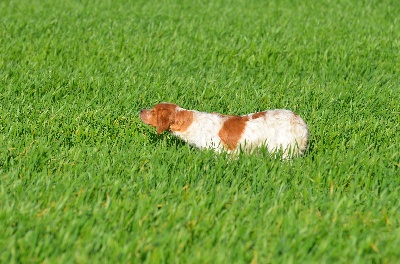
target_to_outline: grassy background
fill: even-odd
[[[208,263],[374,262],[395,263],[400,259],[400,153],[400,76],[400,4],[396,1],[312,1],[249,1],[241,0],[201,1],[97,1],[3,0],[0,6],[0,263],[34,262],[117,263],[157,262]],[[289,108],[300,114],[309,125],[311,133],[310,146],[306,155],[291,162],[282,162],[263,155],[243,156],[233,162],[225,155],[215,156],[212,152],[194,150],[166,133],[160,136],[138,119],[139,110],[162,101],[171,101],[189,109],[230,114],[241,114],[275,108]]]

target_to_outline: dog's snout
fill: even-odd
[[[148,118],[149,113],[147,109],[141,109],[139,115],[139,117],[143,120]]]

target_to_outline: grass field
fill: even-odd
[[[229,0],[207,1],[193,0],[100,1],[2,0],[0,4],[0,263],[345,263],[397,263],[400,256],[400,2],[393,0],[351,1]],[[138,119],[139,109],[149,107],[161,101],[175,102],[188,109],[229,114],[244,114],[266,109],[289,108],[300,114],[308,124],[311,132],[309,148],[305,156],[288,162],[262,155],[241,155],[237,160],[192,148],[166,133],[159,135]]]

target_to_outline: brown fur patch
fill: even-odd
[[[192,124],[193,120],[193,113],[192,111],[182,110],[180,112],[179,110],[175,116],[174,122],[171,124],[170,129],[173,131],[179,132],[183,132],[187,130],[188,127]]]
[[[221,129],[218,134],[225,147],[230,150],[234,150],[236,148],[239,141],[245,129],[246,123],[249,119],[249,117],[247,116],[230,116],[224,123]]]
[[[259,118],[267,116],[266,115],[266,111],[262,111],[264,112],[253,113],[255,114],[251,115],[252,119],[256,119]]]

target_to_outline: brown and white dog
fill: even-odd
[[[265,146],[271,154],[278,150],[283,150],[283,158],[290,156],[294,156],[301,155],[306,150],[309,134],[308,127],[301,117],[289,110],[280,109],[276,110],[271,110],[239,116],[231,115],[223,115],[216,113],[209,113],[183,109],[177,105],[170,103],[161,103],[156,105],[151,109],[143,109],[140,113],[140,117],[143,122],[151,126],[156,127],[158,135],[167,129],[174,135],[188,143],[201,149],[208,148],[213,149],[218,152],[224,151],[233,152],[241,150],[250,153],[257,148]]]

